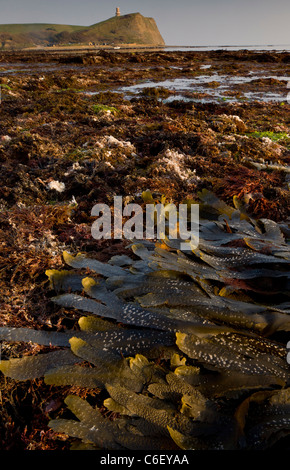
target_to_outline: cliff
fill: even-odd
[[[59,25],[51,24],[22,24],[0,25],[0,48],[6,49],[53,45],[59,46],[64,45],[88,45],[89,43],[102,44],[128,44],[165,45],[164,41],[153,18],[148,18],[143,16],[139,13],[134,13],[117,17],[113,17],[105,21],[88,26]]]

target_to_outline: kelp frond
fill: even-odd
[[[30,341],[54,348],[48,353],[0,362],[0,369],[4,374],[17,380],[25,380],[43,376],[46,384],[61,386],[71,385],[91,389],[103,389],[106,396],[102,407],[114,416],[114,420],[108,419],[101,410],[77,396],[68,396],[65,403],[78,420],[57,419],[50,422],[51,429],[82,440],[83,445],[96,449],[212,449],[267,448],[290,432],[290,373],[286,357],[286,346],[281,339],[290,329],[289,226],[266,219],[254,220],[246,212],[242,203],[235,198],[232,208],[204,189],[200,195],[200,242],[198,248],[190,252],[180,250],[179,241],[165,238],[162,243],[132,243],[134,257],[118,256],[104,263],[81,254],[64,253],[64,261],[71,269],[62,271],[50,270],[46,273],[57,296],[52,299],[59,306],[84,312],[78,323],[79,330],[60,332],[48,332],[5,327],[0,329],[0,339],[7,341]],[[152,202],[152,196],[146,192],[143,201]]]

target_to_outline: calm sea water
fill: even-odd
[[[287,45],[250,45],[222,46],[224,45],[216,46],[166,46],[165,49],[167,51],[202,51],[221,50],[236,51],[240,50],[265,51],[276,51],[280,52],[285,51],[290,52],[290,44]]]

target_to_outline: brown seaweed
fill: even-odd
[[[47,332],[5,327],[0,329],[0,337],[6,341],[29,341],[61,349],[43,354],[0,362],[0,370],[8,376],[20,381],[43,376],[47,384],[60,386],[73,385],[89,389],[102,388],[108,394],[102,405],[116,417],[112,421],[103,416],[100,410],[77,396],[69,396],[65,402],[79,421],[61,419],[50,421],[53,430],[75,437],[95,449],[169,449],[178,447],[182,449],[214,449],[267,448],[289,434],[289,366],[286,360],[286,347],[276,334],[289,332],[289,244],[279,224],[270,220],[254,220],[241,210],[237,200],[233,209],[208,192],[202,191],[201,196],[200,246],[192,252],[181,252],[177,242],[165,238],[164,245],[138,242],[131,245],[135,257],[115,257],[107,264],[81,254],[74,256],[64,252],[64,260],[73,270],[47,272],[51,287],[59,294],[52,299],[58,305],[87,313],[79,321],[79,331]],[[261,278],[274,284],[278,278],[280,286],[270,290],[264,287]],[[90,270],[90,278],[83,274],[86,269]]]

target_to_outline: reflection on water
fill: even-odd
[[[285,81],[285,90],[290,77],[285,76],[265,75],[233,76],[222,75],[216,73],[211,75],[203,75],[192,78],[177,78],[170,80],[169,79],[157,82],[149,81],[130,86],[123,87],[118,90],[123,93],[128,100],[146,88],[156,88],[163,87],[175,93],[171,96],[162,102],[169,102],[180,99],[187,101],[191,101],[208,102],[224,100],[231,102],[241,101],[241,97],[229,96],[225,93],[233,89],[235,85],[250,83],[256,80],[267,79],[273,79],[281,81]],[[256,91],[247,91],[243,93],[243,98],[248,100],[269,101],[276,101],[281,102],[285,100],[285,95],[284,90],[278,91],[272,89],[265,91],[266,90],[259,91],[258,86]],[[209,87],[212,82],[216,82],[214,88]],[[202,93],[208,96],[194,96]]]

